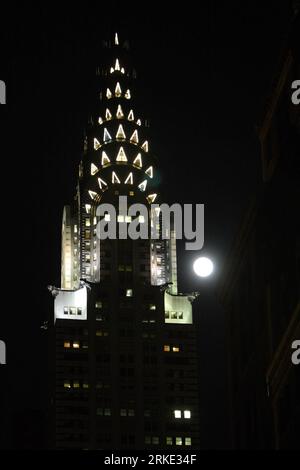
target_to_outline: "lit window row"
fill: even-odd
[[[123,126],[120,124],[117,131],[116,135],[116,139],[119,140],[125,141],[126,139],[126,135],[124,131]],[[107,143],[112,141],[113,139],[111,135],[108,130],[104,127],[103,136],[103,143]],[[139,142],[138,132],[136,129],[131,136],[129,140],[129,142],[137,145]],[[94,150],[96,150],[100,149],[102,145],[101,144],[97,138],[94,138]],[[149,149],[149,145],[147,140],[141,145],[141,149],[148,153]]]
[[[174,353],[180,352],[180,348],[181,347],[177,346],[164,345],[164,352],[176,352]]]
[[[121,409],[120,412],[120,416],[123,417],[131,417],[135,416],[135,410],[133,409]]]
[[[76,307],[64,307],[64,315],[81,316],[82,314],[82,308]]]
[[[189,410],[183,410],[185,411],[179,410],[174,410],[173,413],[175,418],[178,419],[182,419],[182,418],[186,419],[190,419],[191,417],[191,411]]]
[[[145,444],[149,444],[158,445],[159,443],[159,437],[154,436],[154,437],[149,436],[145,436]]]
[[[110,334],[106,331],[100,330],[96,330],[96,336],[99,337],[106,337]]]
[[[64,348],[68,349],[72,348],[73,349],[78,349],[83,348],[81,349],[86,349],[88,348],[88,344],[85,342],[80,343],[79,341],[74,341],[72,342],[68,340],[65,340],[64,343]]]
[[[183,319],[183,312],[177,311],[166,311],[165,314],[165,318],[168,319]]]
[[[99,416],[111,416],[111,409],[107,408],[97,408],[96,411],[96,415]]]
[[[132,216],[125,215],[127,216],[122,215],[118,215],[117,218],[117,222],[122,223],[129,223],[133,221],[131,220],[135,220],[137,219],[133,219]],[[138,216],[137,218],[140,224],[145,222],[145,217],[143,216]],[[110,214],[105,214],[104,218],[106,222],[107,221],[110,221]],[[119,269],[120,271],[123,269]]]
[[[87,382],[83,382],[83,383],[79,381],[75,380],[71,381],[69,380],[65,380],[64,383],[64,388],[67,389],[78,389],[80,388],[87,389],[89,388],[89,384]]]
[[[183,445],[187,446],[191,446],[192,442],[190,437],[166,437],[166,444],[169,445],[176,445],[181,446]]]
[[[122,109],[121,105],[118,105],[116,113],[116,115],[115,115],[117,119],[124,119],[125,117],[124,113]],[[113,119],[113,115],[109,109],[107,108],[105,112],[105,120],[108,121]],[[129,115],[128,113],[127,120],[133,122],[134,122],[135,117],[134,116],[133,110],[130,110]],[[98,123],[101,125],[102,125],[104,121],[100,116],[98,119]],[[136,124],[140,126],[141,126],[141,119],[137,119]]]
[[[106,98],[109,99],[110,99],[114,97],[118,98],[122,97],[123,93],[119,82],[117,82],[115,88],[114,92],[113,92],[108,88],[107,87],[106,94]],[[131,97],[131,93],[129,89],[128,88],[124,94],[124,98],[126,99],[130,99]]]
[[[121,272],[132,272],[132,265],[119,265],[118,267],[118,271]]]

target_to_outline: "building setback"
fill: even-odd
[[[193,295],[182,295],[177,292],[176,242],[174,230],[170,229],[168,239],[98,239],[97,226],[102,219],[109,221],[110,214],[96,214],[99,204],[110,203],[116,208],[117,227],[125,227],[135,219],[140,227],[146,223],[153,224],[154,214],[149,205],[159,201],[159,193],[156,158],[152,155],[147,133],[148,124],[134,107],[133,82],[137,76],[130,64],[128,45],[116,34],[107,44],[107,61],[96,70],[99,81],[97,101],[91,116],[85,138],[83,155],[79,167],[79,176],[74,203],[64,208],[62,226],[61,288],[49,286],[54,298],[54,314],[48,328],[53,370],[53,387],[51,395],[52,445],[58,449],[195,449],[199,447],[196,336],[192,309]],[[118,212],[119,196],[127,196],[128,206],[138,202],[148,206],[146,217],[138,214],[134,217]],[[161,222],[156,226],[161,233]]]

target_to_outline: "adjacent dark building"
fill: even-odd
[[[170,227],[168,239],[162,239],[159,211],[151,205],[159,200],[157,159],[152,155],[147,135],[148,123],[142,119],[135,105],[133,88],[136,75],[130,61],[127,44],[116,33],[112,40],[106,43],[107,58],[97,70],[98,90],[85,139],[83,156],[79,166],[79,177],[73,205],[64,207],[62,230],[62,257],[61,288],[49,286],[54,298],[54,316],[49,323],[49,342],[52,360],[53,389],[50,398],[52,422],[52,445],[58,449],[150,449],[175,448],[195,449],[199,447],[197,362],[195,328],[193,323],[192,302],[196,296],[177,294],[176,242],[174,230]],[[105,239],[98,236],[99,223],[110,223],[113,217],[109,211],[99,214],[98,207],[106,203],[112,204],[116,211],[117,230],[126,228],[134,221],[142,232],[144,226],[158,229],[159,237]],[[130,213],[119,208],[120,196],[126,196],[128,205],[143,204],[147,206],[146,212]]]
[[[300,366],[292,364],[292,342],[300,337],[300,248],[299,225],[300,179],[299,171],[300,143],[300,106],[292,103],[292,82],[300,78],[299,59],[300,55],[297,31],[299,18],[295,17],[287,41],[282,51],[280,62],[258,129],[261,146],[262,170],[262,182],[245,215],[223,271],[219,291],[219,297],[226,311],[229,360],[228,365],[231,425],[231,446],[236,449],[291,449],[300,447]]]

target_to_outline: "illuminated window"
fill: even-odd
[[[96,336],[98,337],[102,337],[103,335],[103,331],[101,330],[96,330]]]
[[[102,301],[98,301],[95,303],[95,307],[98,309],[101,309],[102,307]]]
[[[191,411],[189,410],[184,410],[184,418],[186,419],[190,419],[191,417]]]
[[[94,149],[97,150],[101,147],[101,145],[97,139],[95,137],[94,140]]]
[[[139,218],[139,223],[144,223],[145,221],[145,217],[142,215],[140,215]]]
[[[111,220],[110,214],[106,213],[108,214],[105,214],[104,219],[107,223],[108,222]]]
[[[170,350],[170,346],[168,345],[164,345],[164,350],[165,352],[169,352]]]
[[[117,97],[121,97],[122,93],[120,83],[119,85],[119,81],[116,85],[115,90],[115,96]]]
[[[158,445],[159,443],[159,437],[152,437],[152,444]]]
[[[90,220],[91,219],[87,218],[85,220],[85,225],[86,227],[90,227],[91,223],[90,225]]]
[[[106,408],[105,410],[104,408],[104,416],[111,416],[111,410]]]
[[[150,194],[152,195],[148,195],[147,198],[147,199],[150,204],[154,202],[157,196],[157,194]]]
[[[112,98],[112,94],[109,88],[107,88],[106,93],[106,95],[107,99],[111,99]]]
[[[149,148],[148,143],[148,141],[145,141],[142,146],[141,148],[146,152],[148,152]]]
[[[125,417],[123,416],[127,416],[127,410],[125,409],[121,409],[120,412],[120,416]]]
[[[146,189],[147,183],[147,180],[144,180],[143,182],[138,185],[138,187],[143,193]]]
[[[112,66],[110,69],[110,73],[113,73],[114,72],[114,68]]]
[[[130,138],[130,142],[136,143],[136,145],[139,141],[138,135],[138,131],[136,130],[135,130]]]
[[[98,119],[98,122],[100,125],[103,124],[103,120],[100,116]]]
[[[70,381],[64,381],[64,388],[71,389],[71,385]]]
[[[131,97],[131,94],[129,89],[128,89],[125,94],[125,98],[128,99],[132,98]]]
[[[115,64],[114,68],[116,71],[120,71],[120,64],[118,59],[117,58]]]
[[[73,344],[73,349],[79,349],[80,347],[80,343],[78,341],[74,341]]]
[[[134,115],[133,110],[130,110],[129,114],[128,115],[128,120],[130,121],[134,121]]]
[[[79,381],[73,381],[73,388],[80,388],[80,384]]]
[[[134,194],[134,191],[130,191],[129,194],[130,196],[134,196],[135,192]]]
[[[94,226],[97,225],[97,218],[95,215],[93,219],[93,224]]]
[[[175,352],[179,352],[180,350],[180,348],[178,347],[174,347],[176,346],[172,347],[172,351]]]
[[[134,166],[138,168],[142,168],[142,158],[140,152],[136,157],[134,161],[133,162],[133,166]]]
[[[176,445],[182,445],[182,438],[180,437],[176,437]]]
[[[77,311],[76,307],[70,307],[69,311],[70,315],[76,315]],[[74,348],[74,345],[73,346]]]
[[[120,184],[120,181],[118,177],[114,171],[112,173],[112,183],[116,183]]]
[[[106,152],[103,151],[102,154],[101,162],[102,166],[107,166],[105,165],[110,164],[110,160],[106,153]]]
[[[110,120],[112,119],[112,115],[109,109],[106,109],[106,113],[105,114],[106,120]]]
[[[186,437],[185,440],[185,445],[187,446],[191,446],[191,438],[190,437]]]
[[[89,384],[87,383],[83,383],[82,387],[84,388],[82,389],[88,389],[89,388]]]
[[[69,314],[69,308],[68,307],[64,307],[64,314],[67,315]]]
[[[151,178],[153,178],[153,167],[151,166],[145,171],[145,175],[146,174]]]
[[[120,124],[118,128],[117,134],[116,135],[116,139],[121,140],[125,140],[126,138],[126,137],[122,124]]]
[[[133,290],[131,289],[126,289],[126,297],[132,297],[133,295]]]
[[[173,438],[171,437],[166,437],[166,444],[169,445],[173,445]]]
[[[123,66],[121,69],[121,73],[124,74],[125,72],[125,70]]]
[[[141,121],[139,118],[136,122],[137,125],[141,126]]]
[[[95,192],[90,190],[88,191],[91,198],[91,199],[95,200],[97,198],[98,194]]]
[[[119,45],[119,42],[118,35],[119,34],[115,33],[114,43],[115,45]]]
[[[128,161],[124,150],[123,147],[120,147],[116,160],[118,162],[126,162]]]
[[[125,221],[126,223],[130,223],[132,220],[131,216],[125,216]]]
[[[123,111],[122,110],[121,105],[118,105],[116,116],[119,120],[120,119],[124,117]]]
[[[132,172],[130,172],[126,179],[124,183],[127,184],[133,184],[133,176]]]
[[[125,219],[123,215],[118,215],[117,218],[117,222],[122,222],[120,223],[125,222]]]
[[[174,410],[174,416],[176,419],[180,419],[182,415],[182,414],[181,410]]]
[[[71,345],[70,341],[64,341],[64,348],[70,348],[71,346]]]
[[[90,213],[91,209],[91,205],[90,204],[86,204],[85,206],[86,212],[88,215]]]
[[[111,136],[106,128],[104,128],[104,136],[103,138],[104,142],[108,142],[108,141],[112,140]]]
[[[149,306],[149,310],[156,310],[156,305],[154,304],[150,304]]]
[[[129,409],[128,412],[128,416],[133,417],[131,416],[135,416],[135,410],[131,409]]]
[[[107,184],[104,180],[99,177],[98,179],[98,183],[101,190],[103,190],[107,189]]]

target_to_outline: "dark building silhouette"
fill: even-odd
[[[300,253],[299,220],[300,183],[299,178],[300,136],[300,106],[292,103],[292,82],[300,78],[299,60],[300,54],[297,36],[299,18],[295,16],[287,41],[282,51],[281,58],[261,120],[258,126],[258,133],[261,145],[262,171],[262,182],[245,215],[222,274],[222,281],[219,287],[219,297],[226,311],[229,360],[228,364],[231,425],[231,446],[237,449],[285,449],[300,448],[300,366],[292,363],[292,344],[295,339],[300,339]]]
[[[124,449],[199,448],[197,363],[195,328],[193,322],[192,305],[195,295],[177,294],[176,240],[171,225],[167,240],[161,237],[161,217],[151,204],[159,201],[157,160],[151,153],[147,135],[148,122],[142,119],[134,104],[133,84],[136,74],[130,63],[127,44],[116,33],[113,40],[106,43],[107,58],[97,72],[99,90],[86,134],[82,160],[79,165],[79,178],[73,205],[64,207],[62,233],[62,257],[61,288],[49,287],[54,297],[54,318],[50,320],[48,330],[52,364],[53,387],[50,398],[52,417],[52,445],[59,449]],[[99,223],[111,223],[113,216],[109,211],[99,214],[97,207],[108,202],[116,209],[117,230],[126,227],[134,220],[141,231],[148,225],[145,239],[105,239],[98,236]],[[129,213],[119,208],[119,196],[126,196],[128,205],[143,203],[147,208],[146,212]],[[148,236],[151,227],[158,229],[159,237]]]

